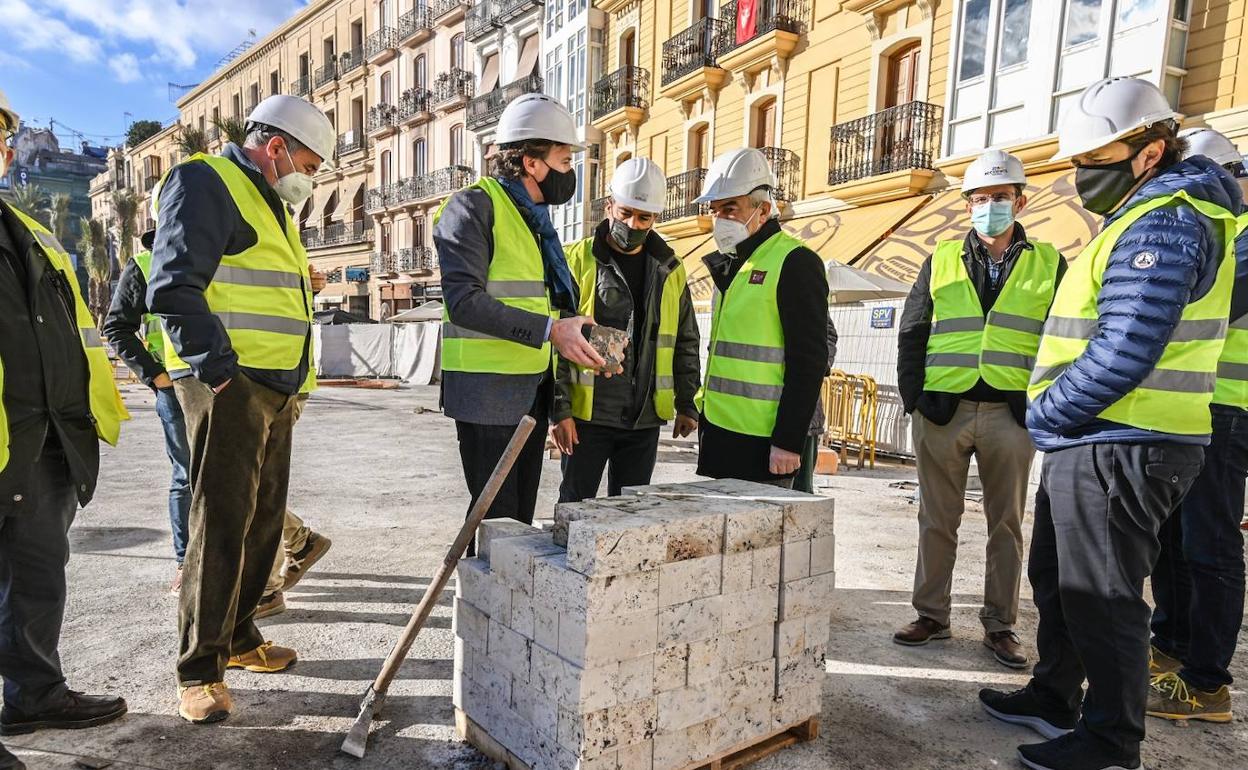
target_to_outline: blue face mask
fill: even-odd
[[[1015,219],[1013,201],[994,201],[972,207],[971,218],[972,224],[977,231],[985,236],[994,237],[1001,234],[1012,225]]]

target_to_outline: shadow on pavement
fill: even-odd
[[[376,677],[384,661],[383,657],[357,659],[315,660],[301,659],[292,671],[299,676],[322,679],[345,681],[370,682]],[[409,658],[405,660],[396,678],[402,680],[426,680],[435,679],[450,680],[453,675],[453,663],[448,659]]]
[[[304,609],[293,603],[281,614],[260,620],[258,624],[263,627],[293,623],[373,623],[404,627],[410,618],[410,613],[362,612],[336,610]],[[425,623],[425,628],[451,629],[451,618],[447,616],[431,616]]]
[[[69,536],[72,552],[117,550],[146,544],[159,540],[167,540],[170,536],[168,530],[144,527],[107,527],[73,526],[70,531]]]

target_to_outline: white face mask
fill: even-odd
[[[761,204],[746,223],[723,217],[717,217],[713,223],[713,236],[720,252],[726,254],[735,254],[738,245],[751,235],[748,225],[761,210]]]
[[[314,183],[310,176],[296,170],[288,148],[284,147],[288,160],[291,164],[292,172],[277,179],[272,187],[278,196],[293,206],[299,206],[311,195]],[[276,159],[274,161],[274,174],[277,175]]]

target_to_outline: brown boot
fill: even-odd
[[[232,711],[233,702],[227,687],[222,681],[213,684],[185,687],[179,687],[179,714],[187,721],[198,724],[218,722],[226,719]]]
[[[283,569],[283,590],[289,590],[297,584],[308,572],[327,552],[332,544],[330,539],[312,531],[308,536],[305,546],[298,552],[288,557]]]
[[[917,620],[898,630],[892,638],[895,643],[907,646],[921,646],[935,640],[946,640],[951,638],[950,626],[942,625],[927,617],[920,616]]]
[[[297,655],[294,649],[282,647],[267,641],[258,647],[248,652],[232,656],[228,659],[227,668],[241,668],[251,672],[264,673],[274,673],[283,671],[294,665],[297,661]]]
[[[992,651],[997,662],[1007,667],[1017,669],[1025,668],[1028,663],[1028,659],[1022,652],[1021,640],[1013,630],[1004,630],[993,632],[986,632],[984,638],[983,645]]]
[[[278,591],[263,596],[257,606],[254,619],[259,619],[272,616],[284,612],[286,608],[284,600],[284,595],[282,591]]]
[[[176,596],[180,595],[180,590],[182,585],[183,569],[183,565],[178,565],[174,578],[169,588],[169,594]]]
[[[1154,646],[1150,645],[1149,656],[1149,667],[1150,677],[1155,677],[1162,674],[1172,673],[1177,674],[1182,667],[1182,662],[1175,658],[1164,653]]]

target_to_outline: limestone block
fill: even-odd
[[[769,697],[760,701],[731,707],[727,709],[717,722],[717,729],[713,750],[716,754],[740,749],[774,732],[773,723],[773,700]]]
[[[558,646],[558,624],[559,614],[556,608],[549,603],[546,597],[542,597],[542,599],[533,603],[533,641],[535,646],[539,645],[551,652],[557,652]]]
[[[531,596],[518,590],[513,590],[511,598],[511,616],[508,624],[510,628],[528,639],[533,639],[535,632],[535,624],[534,601]]]
[[[753,564],[751,578],[751,585],[756,588],[766,585],[775,586],[781,582],[782,549],[779,545],[753,551]]]
[[[455,706],[462,709],[464,700],[463,691],[469,680],[466,671],[473,671],[472,649],[465,644],[463,640],[457,638],[454,644],[452,690],[452,701]]]
[[[471,676],[485,691],[488,697],[497,704],[506,705],[511,703],[513,674],[487,656],[477,656],[474,660],[474,670]]]
[[[542,597],[542,601],[554,604],[561,614],[577,614],[592,620],[656,611],[658,606],[660,574],[657,569],[639,572],[590,577],[568,568],[567,555],[557,554],[537,559],[534,566],[534,595]]]
[[[699,500],[643,496],[610,498],[598,502],[604,506],[609,502],[622,515],[569,522],[568,565],[582,574],[598,577],[643,571],[656,568],[665,563],[697,558],[723,553],[724,510],[731,501],[711,507]]]
[[[765,623],[739,630],[725,632],[718,640],[719,653],[721,657],[723,670],[727,670],[770,659],[775,655],[775,646],[776,624]]]
[[[781,582],[789,582],[809,577],[811,573],[810,569],[811,553],[810,540],[800,540],[791,542],[785,542],[782,547]]]
[[[719,554],[664,564],[658,569],[658,580],[659,584],[658,601],[659,607],[665,607],[719,594],[721,590],[723,559]]]
[[[782,583],[780,587],[780,619],[784,620],[796,617],[819,614],[830,610],[831,606],[835,580],[834,572]]]
[[[540,770],[618,770],[618,751],[612,750],[591,759],[579,757],[572,753],[560,748],[552,763]]]
[[[537,528],[517,520],[506,518],[499,519],[486,519],[482,521],[477,530],[477,558],[489,565],[491,560],[492,543],[498,539],[521,536],[528,536],[541,532]]]
[[[689,643],[687,681],[688,686],[702,685],[717,680],[722,669],[721,644],[720,638],[714,637],[704,640]]]
[[[653,755],[654,749],[652,740],[647,740],[632,745],[619,748],[616,753],[616,770],[654,770],[653,761]]]
[[[653,767],[667,770],[682,768],[706,758],[712,753],[719,731],[718,718],[714,718],[673,732],[659,732],[654,735],[654,744]]]
[[[523,681],[529,681],[530,673],[530,641],[491,617],[488,628],[488,656],[492,662]]]
[[[513,589],[532,596],[534,584],[534,559],[564,552],[561,547],[553,543],[550,536],[545,533],[527,536],[501,539],[495,543],[490,567],[495,576]]]
[[[600,668],[584,669],[573,665],[565,670],[569,675],[566,685],[561,688],[559,707],[577,713],[587,713],[607,708],[618,703],[633,700],[620,697],[620,667],[617,662]],[[646,692],[643,697],[650,697],[652,692]]]
[[[488,566],[481,558],[465,558],[458,561],[456,568],[456,585],[455,596],[465,599],[477,607],[484,609],[487,603],[485,597],[487,585],[491,578]]]
[[[723,632],[733,632],[765,623],[776,622],[778,615],[779,588],[763,586],[740,594],[723,595],[721,626]]]
[[[616,693],[620,702],[636,701],[651,697],[655,694],[654,684],[655,676],[655,654],[648,654],[629,660],[621,661],[618,667],[618,680],[616,686]]]
[[[759,550],[781,544],[782,538],[783,508],[762,502],[732,499],[733,506],[741,506],[741,510],[727,509],[725,513],[724,553],[728,554]]]
[[[658,646],[657,642],[659,630],[658,621],[652,610],[628,615],[605,618],[586,624],[585,617],[574,613],[560,615],[560,633],[558,654],[580,667],[593,668],[654,653]]]
[[[548,737],[553,742],[557,734],[557,702],[547,694],[528,684],[513,681],[511,708],[537,732]]]
[[[830,636],[831,615],[829,610],[805,617],[805,648],[812,648],[826,647]]]
[[[792,619],[780,621],[775,627],[776,631],[775,654],[777,658],[787,658],[799,655],[806,647],[806,640],[807,622],[811,616],[798,616]]]
[[[782,696],[774,700],[772,705],[773,713],[773,729],[782,729],[792,726],[821,713],[821,689],[817,687],[810,687],[803,689],[786,691]]]
[[[726,696],[717,677],[702,684],[656,694],[655,699],[657,704],[658,728],[661,732],[673,732],[719,716],[724,711]]]
[[[780,658],[775,661],[776,671],[776,697],[783,697],[792,692],[813,687],[820,688],[826,673],[825,663],[826,657],[825,648],[821,647],[804,649],[799,655],[785,658]]]
[[[753,584],[753,565],[756,555],[760,551],[747,551],[738,553],[726,554],[722,558],[721,592],[727,594],[739,593],[750,589]]]
[[[773,657],[763,661],[728,670],[721,674],[716,685],[724,695],[724,709],[771,700],[775,694],[777,675],[777,662]]]
[[[555,506],[553,523],[550,530],[552,535],[553,542],[566,548],[567,544],[568,527],[571,521],[593,518],[608,518],[621,515],[618,509],[608,505],[602,505],[599,500],[587,500],[573,503],[559,503]]]
[[[828,536],[817,537],[811,540],[810,570],[811,575],[820,575],[833,572],[835,568],[835,536],[827,535]]]
[[[581,714],[561,709],[559,715],[558,739],[561,747],[584,759],[592,759],[610,750],[641,743],[650,739],[655,733],[657,721],[657,705],[654,697],[615,705],[595,711]]]
[[[481,610],[464,598],[456,597],[453,601],[453,616],[452,623],[455,636],[466,644],[484,653],[488,648],[488,633],[489,617]]]
[[[660,609],[658,617],[659,647],[667,647],[682,643],[686,644],[714,637],[719,633],[723,607],[723,596],[714,596]]]
[[[662,648],[657,651],[654,657],[654,692],[660,692],[682,688],[687,685],[687,672],[689,652],[689,644],[681,644]]]
[[[496,620],[505,626],[510,622],[512,609],[511,604],[513,589],[491,573],[486,578],[483,584],[485,589],[484,606],[481,607],[492,620]]]
[[[573,703],[576,699],[576,671],[573,665],[556,654],[556,653],[534,644],[531,648],[531,662],[529,683],[532,687],[557,703]]]
[[[590,328],[589,342],[606,363],[605,369],[611,370],[621,366],[625,358],[625,350],[631,338],[628,332],[603,325],[595,325]]]

